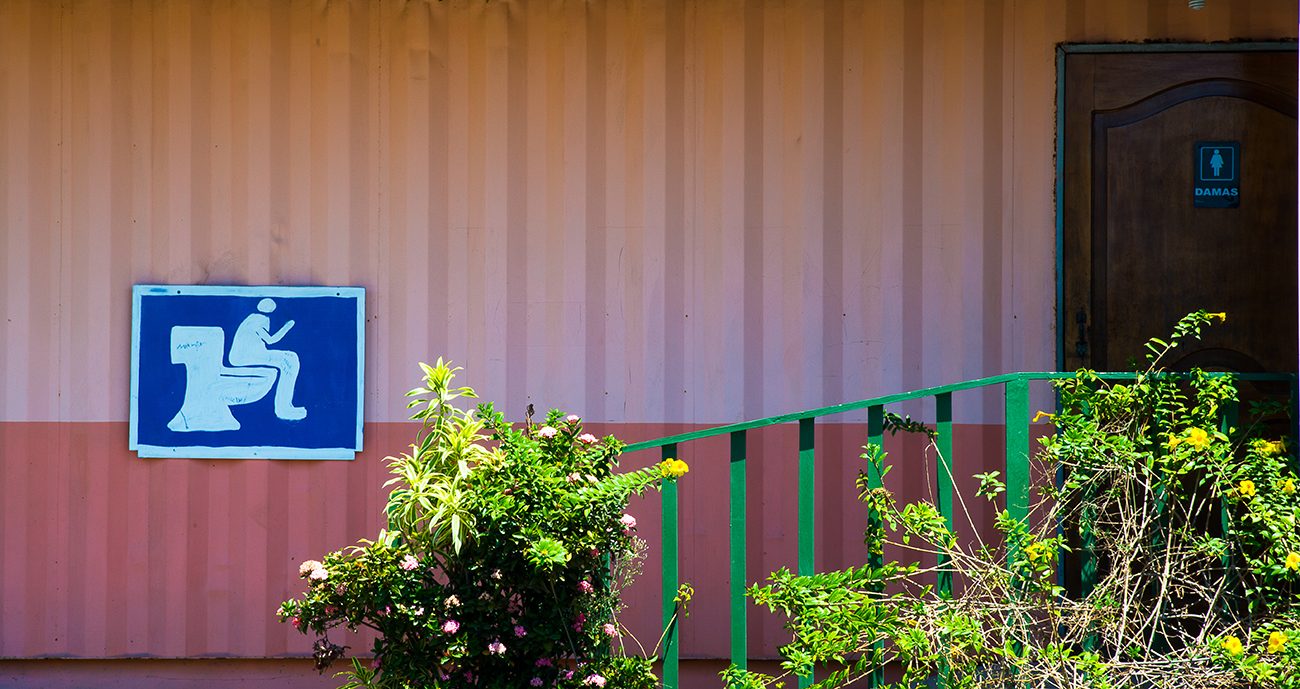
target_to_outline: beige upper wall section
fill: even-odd
[[[126,420],[129,370],[130,285],[138,282],[362,285],[368,289],[368,419],[399,420],[416,361],[446,354],[469,368],[469,381],[516,413],[528,400],[611,421],[724,421],[1012,370],[1049,368],[1054,362],[1054,46],[1058,41],[1209,40],[1294,36],[1297,6],[1289,0],[1212,0],[1198,13],[1181,0],[886,0],[807,2],[424,2],[0,2],[0,420]]]

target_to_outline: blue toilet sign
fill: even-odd
[[[364,289],[351,287],[275,287],[138,285],[133,288],[130,448],[143,457],[311,459],[352,459],[362,447],[364,350]]]
[[[1235,208],[1240,206],[1240,166],[1241,148],[1239,142],[1229,141],[1201,141],[1194,145],[1194,188],[1193,193],[1194,207],[1203,208]]]

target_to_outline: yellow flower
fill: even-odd
[[[1220,312],[1216,313],[1212,313],[1206,314],[1211,318],[1218,318],[1222,322],[1226,322],[1226,312]]]
[[[1275,631],[1270,634],[1268,644],[1268,653],[1278,653],[1283,649],[1288,640],[1288,638],[1286,634],[1280,631]]]
[[[1252,497],[1256,494],[1256,487],[1252,480],[1247,479],[1240,482],[1237,490],[1240,495],[1248,499]]]
[[[1296,483],[1294,478],[1286,478],[1281,482],[1280,491],[1287,495],[1293,495],[1296,491]]]
[[[1285,451],[1285,446],[1283,441],[1270,441],[1262,439],[1257,439],[1251,443],[1252,449],[1258,454],[1263,457],[1268,457],[1280,455]]]
[[[1285,562],[1285,568],[1292,571],[1300,570],[1300,553],[1293,551],[1287,555]]]
[[[1167,443],[1167,447],[1170,452],[1174,451],[1178,445],[1183,441],[1176,436],[1170,433]]]
[[[1185,442],[1189,445],[1198,450],[1203,450],[1210,444],[1209,435],[1205,430],[1198,428],[1192,428],[1187,431]]]
[[[1239,656],[1243,654],[1244,649],[1240,640],[1236,636],[1230,635],[1223,639],[1222,646],[1230,655]]]
[[[660,463],[660,471],[663,477],[668,478],[677,478],[685,474],[689,471],[689,467],[686,462],[678,459],[673,459],[669,458]]]
[[[1038,423],[1042,418],[1046,418],[1050,421],[1054,419],[1054,415],[1043,411],[1039,410],[1034,416],[1031,423]]]

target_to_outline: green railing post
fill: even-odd
[[[797,523],[798,552],[797,573],[801,576],[807,576],[815,573],[815,504],[816,500],[815,467],[815,419],[810,417],[799,420],[799,458]],[[813,683],[813,673],[798,676],[798,689],[805,689]]]
[[[1221,610],[1227,615],[1231,615],[1231,606],[1230,601],[1235,597],[1237,581],[1233,571],[1234,554],[1225,548],[1220,557],[1221,564],[1226,579],[1231,590],[1230,594],[1221,598]],[[1219,423],[1221,432],[1230,437],[1238,422],[1239,407],[1237,400],[1231,400],[1225,404],[1221,412]],[[1228,542],[1227,536],[1231,526],[1230,514],[1231,508],[1226,495],[1221,497],[1219,506],[1221,526],[1224,543]]]
[[[1168,494],[1167,485],[1160,477],[1161,472],[1157,472],[1153,479],[1151,502],[1152,514],[1151,523],[1152,529],[1150,541],[1151,552],[1156,553],[1165,551],[1169,536]],[[1166,442],[1155,430],[1156,424],[1153,423],[1147,437],[1156,462],[1155,466],[1159,466],[1166,454]],[[1169,650],[1166,634],[1160,633],[1151,640],[1151,650],[1163,653]],[[1161,621],[1161,628],[1165,619],[1164,596],[1156,598],[1157,609],[1152,612],[1156,619]]]
[[[1023,377],[1019,377],[1007,383],[1004,389],[1005,412],[1004,416],[1006,477],[1006,508],[1013,519],[1024,520],[1028,518],[1030,494],[1029,437],[1029,391],[1028,380]]]
[[[679,583],[679,554],[678,487],[675,479],[665,479],[662,483],[661,501],[662,509],[662,525],[661,529],[663,556],[661,572],[662,584],[662,620],[665,628],[662,659],[663,689],[678,689],[679,681],[679,621],[676,617],[676,600]],[[665,460],[676,458],[677,444],[664,444],[661,449],[661,458]]]
[[[746,481],[747,449],[746,431],[737,431],[730,434],[731,446],[730,469],[730,614],[731,662],[739,668],[747,668],[747,620],[745,598],[747,549],[746,544],[747,518],[746,509],[747,487]]]
[[[1030,493],[1029,436],[1029,407],[1028,380],[1023,376],[1019,376],[1006,383],[1004,390],[1004,421],[1006,488],[1006,510],[1011,519],[1028,522]],[[1019,558],[1019,549],[1015,543],[1007,543],[1007,561],[1011,563]],[[1022,645],[1015,641],[1014,648],[1018,654],[1022,652]],[[1016,619],[1016,625],[1022,624],[1024,620]]]
[[[935,396],[936,420],[936,435],[935,442],[937,453],[935,465],[935,497],[936,505],[950,532],[955,528],[953,505],[954,493],[952,465],[953,430],[952,421],[952,393],[942,393]],[[936,584],[936,591],[941,598],[948,598],[952,592],[952,573],[949,568],[949,558],[939,554],[936,563],[938,568]],[[951,670],[947,662],[941,662],[938,675],[939,687],[945,689],[951,686]],[[949,639],[943,639],[944,644]]]
[[[1098,579],[1098,565],[1095,549],[1096,544],[1095,525],[1098,515],[1094,506],[1095,488],[1090,475],[1080,477],[1087,482],[1084,488],[1084,505],[1080,511],[1078,528],[1079,538],[1080,599],[1086,601],[1094,590]],[[1100,643],[1100,635],[1094,631],[1085,636],[1082,643],[1083,650],[1091,652],[1098,650]],[[1084,400],[1080,410],[1085,415],[1090,415],[1092,411],[1091,406]]]
[[[1287,432],[1292,436],[1289,440],[1293,448],[1300,439],[1300,381],[1292,380],[1290,386],[1290,401],[1288,406],[1291,418],[1291,424]],[[1293,472],[1300,472],[1300,453],[1296,453],[1292,455],[1291,467]]]
[[[1085,505],[1080,514],[1079,534],[1080,538],[1080,590],[1081,598],[1086,600],[1094,590],[1098,579],[1098,565],[1095,552],[1096,541],[1095,534],[1095,523],[1097,516],[1095,508],[1090,506],[1094,504],[1095,492],[1091,476],[1082,476],[1088,483],[1084,491]],[[1088,651],[1096,650],[1099,639],[1098,635],[1092,634],[1084,639],[1084,649]],[[1092,410],[1085,400],[1080,411],[1086,415],[1090,415]]]
[[[936,416],[936,446],[938,455],[936,459],[935,495],[936,505],[950,532],[955,528],[953,508],[954,488],[952,466],[953,431],[952,414],[952,393],[942,393],[935,396]],[[941,555],[938,560],[937,590],[941,596],[950,594],[952,590],[952,572],[947,570],[948,558]]]
[[[883,527],[882,517],[877,510],[872,509],[869,514],[869,529],[874,540],[868,546],[869,551],[868,558],[869,564],[873,569],[883,566],[883,541],[881,534]],[[867,408],[868,416],[867,427],[869,444],[883,450],[883,422],[884,406],[874,405]],[[872,490],[883,488],[883,472],[872,463],[868,467],[868,488]],[[868,687],[880,687],[883,683],[883,667],[875,666],[868,678]],[[883,648],[883,643],[877,641],[872,648],[876,650]]]
[[[1096,544],[1095,527],[1097,516],[1096,508],[1091,506],[1095,497],[1095,490],[1090,484],[1084,491],[1085,505],[1081,511],[1079,528],[1080,540],[1080,595],[1082,600],[1086,601],[1094,590],[1098,579],[1098,565],[1095,549]],[[1083,641],[1083,650],[1094,651],[1099,647],[1100,637],[1096,632],[1087,634]]]

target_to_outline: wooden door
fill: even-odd
[[[1066,369],[1131,370],[1130,361],[1143,361],[1143,343],[1152,336],[1166,336],[1180,316],[1199,308],[1227,312],[1227,323],[1208,329],[1202,342],[1181,346],[1170,367],[1244,371],[1295,371],[1297,363],[1297,301],[1296,52],[1229,52],[1066,54],[1065,63],[1063,239],[1064,297],[1064,358]],[[1228,147],[1213,149],[1215,170],[1227,174],[1227,159],[1239,174],[1237,207],[1197,208],[1194,194],[1204,167],[1196,147],[1205,142],[1240,144],[1236,161]]]

